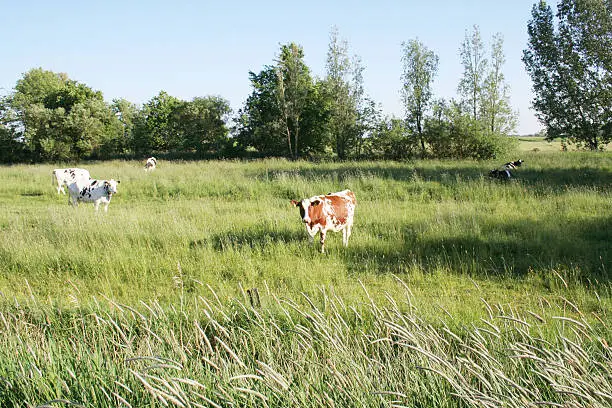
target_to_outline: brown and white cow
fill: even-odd
[[[348,241],[351,234],[356,204],[355,194],[348,189],[340,192],[316,196],[298,201],[291,199],[291,204],[299,208],[301,217],[312,242],[317,232],[320,232],[321,253],[324,253],[325,238],[328,231],[343,231],[343,245],[348,247]]]

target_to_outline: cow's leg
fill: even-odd
[[[104,211],[106,213],[108,211],[109,203],[108,201],[106,204],[105,202]]]
[[[314,241],[314,237],[316,234],[318,230],[316,228],[312,228],[312,230],[307,224],[306,227],[309,238],[307,239],[309,240],[309,244],[312,245]]]
[[[100,202],[99,201],[95,201],[94,204],[94,208],[96,212],[99,210],[99,206]]]
[[[326,232],[323,230],[321,230],[320,233],[320,239],[321,249],[321,253],[325,253],[324,246],[325,242]]]
[[[348,244],[349,238],[351,234],[351,226],[347,225],[343,230],[343,245],[348,248]]]

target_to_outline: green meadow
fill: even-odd
[[[442,161],[320,163],[278,160],[242,161],[159,161],[157,170],[145,174],[141,161],[79,162],[95,178],[121,180],[107,212],[95,212],[91,203],[72,208],[66,195],[58,195],[51,183],[52,168],[68,165],[20,165],[0,167],[0,401],[0,406],[183,406],[306,406],[508,406],[610,406],[612,399],[612,154],[522,148],[521,157],[525,162],[508,182],[489,179],[487,171],[517,156],[485,162]],[[348,248],[342,247],[342,233],[328,233],[325,255],[320,253],[318,240],[311,244],[291,200],[347,188],[357,195],[355,222]]]

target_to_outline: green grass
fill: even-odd
[[[0,372],[0,406],[34,406],[57,399],[93,406],[118,406],[124,400],[133,406],[189,405],[351,406],[436,406],[487,405],[525,406],[525,400],[605,406],[610,401],[610,336],[612,245],[612,154],[545,151],[521,151],[525,164],[510,182],[495,182],[486,173],[514,156],[491,162],[460,161],[327,163],[264,161],[160,162],[156,172],[145,174],[140,163],[127,161],[81,163],[95,177],[122,180],[107,213],[95,213],[91,204],[74,209],[52,188],[50,165],[20,165],[0,168]],[[349,248],[341,246],[341,234],[329,233],[324,256],[311,244],[290,200],[350,188],[359,200]],[[246,290],[258,287],[262,306],[252,307]],[[484,356],[475,355],[474,347],[486,350]],[[590,377],[579,370],[601,374]]]

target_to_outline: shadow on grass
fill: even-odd
[[[414,231],[425,230],[416,225],[403,227],[403,240],[395,245],[385,245],[355,246],[339,253],[346,263],[349,271],[357,273],[366,269],[381,273],[401,273],[415,267],[427,272],[439,268],[461,273],[480,276],[504,276],[523,277],[531,270],[547,271],[553,269],[563,271],[568,276],[584,281],[610,282],[612,266],[612,217],[603,217],[592,220],[564,222],[562,225],[528,221],[491,223],[482,221],[480,235],[471,235],[468,230],[464,235],[436,239],[421,235]]]
[[[352,188],[347,183],[355,179],[372,177],[382,179],[411,182],[417,178],[427,181],[435,181],[444,184],[455,184],[485,177],[493,182],[503,183],[503,181],[491,179],[487,176],[491,169],[499,167],[500,163],[480,162],[469,162],[465,165],[458,165],[449,160],[448,162],[416,163],[362,163],[358,162],[338,164],[338,168],[333,169],[325,168],[308,168],[300,169],[260,171],[249,175],[254,178],[272,181],[286,177],[293,177],[300,178],[306,181],[317,182],[324,180],[332,180],[347,187]],[[512,181],[530,185],[538,189],[546,189],[563,190],[569,187],[585,186],[590,187],[609,187],[612,183],[612,172],[608,169],[585,166],[572,168],[547,168],[543,169],[531,168],[527,162],[523,167],[512,170]]]
[[[286,245],[292,242],[300,242],[306,239],[303,231],[288,230],[290,229],[270,230],[259,226],[245,229],[241,231],[233,231],[226,233],[213,235],[209,239],[192,241],[189,245],[190,249],[197,249],[198,247],[209,246],[218,251],[222,251],[230,249],[235,250],[239,250],[244,248],[261,249],[274,245]]]
[[[571,168],[570,169],[558,168],[534,169],[524,168],[514,171],[515,178],[519,180],[525,184],[537,186],[547,186],[556,190],[563,190],[569,187],[585,187],[608,188],[612,185],[612,172],[606,169],[600,169],[589,167]]]

